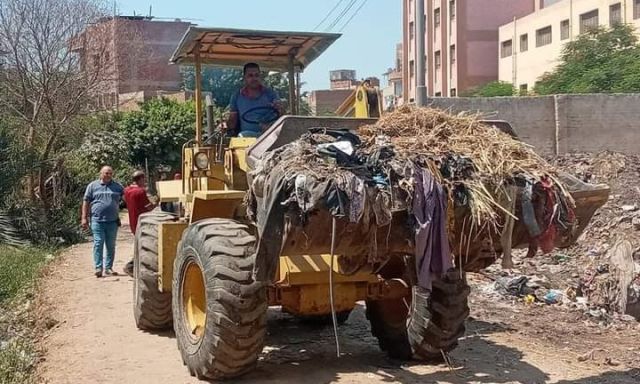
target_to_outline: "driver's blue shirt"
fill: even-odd
[[[243,88],[233,95],[230,101],[229,108],[231,112],[237,112],[238,116],[239,132],[255,133],[256,136],[262,133],[262,129],[258,123],[249,123],[242,118],[245,113],[253,108],[271,106],[278,98],[276,92],[269,88],[265,87],[261,87],[259,96],[254,98],[249,97],[247,90]],[[250,116],[247,116],[248,120],[257,121],[262,120],[262,114],[266,117],[272,114],[272,111],[266,110],[259,110],[250,113]]]

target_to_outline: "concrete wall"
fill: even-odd
[[[534,146],[537,152],[549,155],[580,151],[592,152],[610,150],[633,154],[640,153],[640,94],[616,94],[614,95],[569,95],[534,97],[464,98],[435,98],[429,100],[431,106],[444,109],[450,109],[454,112],[470,111],[482,113],[489,118],[509,121],[522,140]]]

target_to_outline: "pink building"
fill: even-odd
[[[469,89],[498,79],[499,69],[498,65],[499,27],[513,20],[534,12],[536,0],[417,0],[425,2],[425,59],[427,95],[431,97],[444,96],[455,96]],[[415,37],[415,0],[403,0],[403,44],[405,48],[403,58],[403,97],[405,101],[413,102],[415,98],[415,72],[416,68]]]

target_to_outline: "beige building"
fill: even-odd
[[[425,41],[425,79],[428,97],[455,96],[469,89],[498,79],[498,28],[516,17],[522,17],[534,11],[534,0],[403,0],[403,48],[403,61],[402,65],[403,79],[403,99],[411,103],[415,99],[416,67],[416,18],[415,11],[416,1],[424,1]]]
[[[640,28],[640,0],[557,0],[537,3],[535,12],[504,25],[499,28],[499,79],[513,84],[522,94],[531,91],[538,79],[546,72],[552,71],[557,64],[564,44],[590,28],[598,25],[609,26],[619,23],[631,23]]]

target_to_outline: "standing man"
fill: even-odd
[[[133,175],[133,183],[124,189],[124,200],[127,207],[129,219],[130,229],[135,237],[139,216],[144,213],[154,209],[155,205],[148,200],[146,188],[146,179],[145,174],[141,171],[135,171]],[[124,270],[129,276],[133,276],[133,260],[131,260],[125,266]]]
[[[227,128],[221,127],[223,129],[228,129],[234,136],[249,137],[257,137],[262,133],[266,123],[275,120],[278,116],[282,114],[282,107],[275,91],[262,85],[260,68],[258,64],[254,63],[247,63],[243,68],[243,75],[244,85],[237,93],[232,96],[229,107],[230,112],[227,124]]]
[[[95,276],[99,278],[103,276],[103,266],[105,276],[117,275],[113,270],[117,232],[119,224],[119,204],[125,189],[118,183],[113,180],[113,169],[109,166],[103,166],[101,170],[99,179],[90,183],[87,187],[85,193],[82,206],[82,214],[81,223],[83,228],[86,229],[90,226],[92,231],[94,244],[93,253],[95,272]],[[106,245],[106,258],[103,265],[103,253]]]

